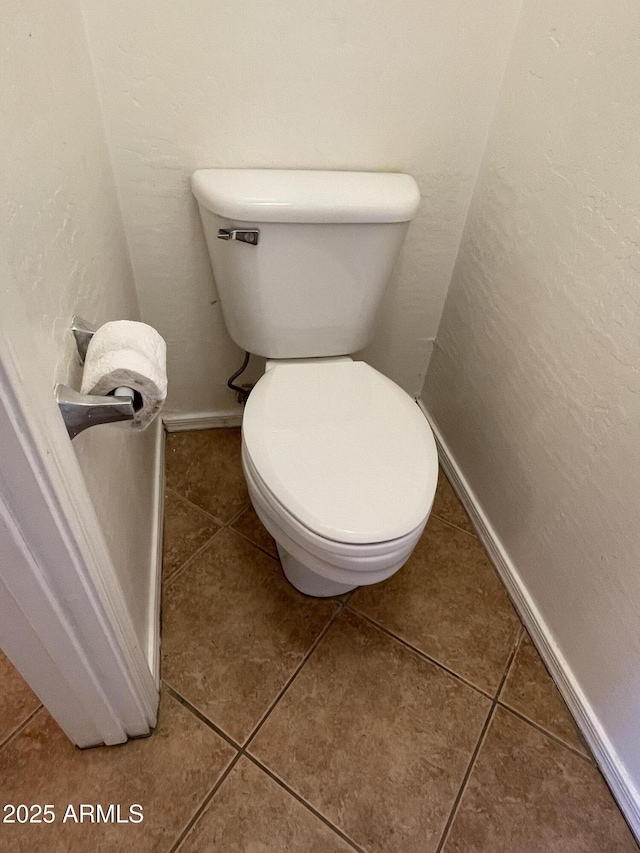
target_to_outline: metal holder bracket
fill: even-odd
[[[71,439],[75,438],[79,433],[94,425],[132,420],[135,414],[134,403],[134,392],[129,389],[131,396],[118,395],[110,396],[84,395],[65,385],[59,384],[55,388],[56,400],[69,435]]]
[[[74,438],[81,432],[94,425],[132,420],[135,414],[136,393],[130,388],[118,388],[113,396],[84,395],[63,384],[56,384],[55,389],[56,400],[70,438]],[[71,329],[74,335],[80,364],[84,365],[88,345],[97,328],[77,315],[72,318]]]
[[[79,362],[84,365],[88,346],[90,341],[97,329],[97,327],[89,323],[78,315],[74,315],[72,319],[71,330],[75,338]]]

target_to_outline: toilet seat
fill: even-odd
[[[243,466],[251,500],[257,514],[265,527],[275,540],[285,574],[297,589],[312,595],[330,595],[339,594],[357,586],[380,582],[396,572],[407,560],[424,529],[427,519],[416,530],[396,541],[368,544],[349,544],[323,539],[302,525],[277,502],[258,477],[243,446]],[[292,559],[303,567],[304,581],[298,570],[296,579],[290,573]],[[315,575],[322,579],[319,586]]]
[[[280,515],[286,514],[308,532],[307,541],[317,537],[322,548],[338,554],[346,545],[350,562],[365,544],[374,546],[373,551],[394,551],[405,538],[414,541],[427,520],[436,489],[438,465],[435,443],[428,422],[408,394],[369,365],[343,358],[273,363],[249,396],[243,420],[243,449],[246,467],[252,470],[260,492],[270,497]]]
[[[243,468],[251,496],[255,501],[254,506],[259,512],[266,527],[274,526],[281,530],[287,530],[287,536],[310,552],[327,559],[335,565],[351,569],[360,561],[366,561],[367,570],[388,563],[389,557],[413,545],[422,532],[426,519],[421,522],[416,529],[409,531],[399,539],[370,543],[347,543],[325,538],[311,530],[294,517],[272,494],[261,479],[252,463],[244,445],[242,451],[242,460]]]

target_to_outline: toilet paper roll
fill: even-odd
[[[145,429],[159,413],[166,399],[167,387],[166,364],[166,343],[156,330],[144,323],[125,320],[106,322],[95,332],[87,348],[81,390],[83,394],[106,395],[123,385],[131,388],[140,395],[136,412],[131,425],[133,429]]]

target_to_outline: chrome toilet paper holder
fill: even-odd
[[[135,414],[135,392],[129,388],[118,388],[113,396],[84,395],[63,384],[56,384],[55,389],[55,397],[69,436],[72,440],[81,432],[94,425],[132,420]],[[71,330],[75,339],[79,363],[84,366],[88,345],[97,328],[77,315],[72,318]]]
[[[87,321],[78,315],[74,315],[72,319],[71,327],[70,327],[75,339],[79,363],[83,366],[86,359],[87,349],[90,342],[97,329],[95,325],[91,324]]]

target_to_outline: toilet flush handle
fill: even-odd
[[[259,229],[235,229],[231,230],[225,229],[219,229],[217,236],[218,239],[227,240],[234,240],[243,242],[254,246],[258,245],[259,239]]]

